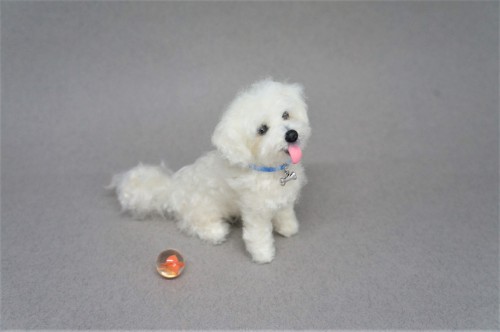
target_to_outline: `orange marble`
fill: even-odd
[[[184,260],[181,254],[175,250],[171,249],[164,251],[158,256],[156,264],[158,273],[162,276],[168,279],[176,278],[176,277],[180,276],[185,266]]]

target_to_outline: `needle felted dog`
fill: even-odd
[[[306,180],[301,163],[302,151],[311,133],[302,88],[299,84],[282,83],[267,79],[255,83],[249,88],[239,93],[223,115],[212,136],[212,142],[216,148],[191,164],[174,173],[162,166],[140,165],[126,172],[113,177],[111,188],[115,189],[122,209],[139,218],[152,214],[169,213],[175,218],[180,229],[190,234],[215,244],[223,242],[230,230],[229,220],[242,219],[243,237],[247,249],[255,262],[264,263],[272,261],[275,254],[273,230],[287,238],[298,231],[299,225],[293,207]]]

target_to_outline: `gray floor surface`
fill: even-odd
[[[1,1],[1,321],[2,329],[499,329],[498,116],[498,2],[241,2],[39,2]],[[157,219],[138,221],[120,213],[116,199],[104,190],[113,173],[134,166],[137,162],[158,163],[163,159],[175,171],[211,148],[210,135],[222,111],[239,89],[267,75],[305,85],[314,133],[303,160],[310,180],[297,207],[302,231],[290,240],[276,236],[277,255],[273,264],[252,264],[241,239],[241,229],[236,226],[227,242],[217,247],[179,233],[172,221]],[[155,273],[155,257],[165,248],[176,248],[184,254],[188,264],[182,277],[168,282]]]

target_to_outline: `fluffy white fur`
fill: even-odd
[[[148,215],[169,213],[174,216],[181,230],[215,244],[223,242],[230,230],[229,220],[242,219],[244,243],[255,262],[264,263],[272,261],[275,254],[273,230],[286,237],[296,234],[299,226],[294,210],[294,204],[298,197],[300,189],[307,181],[301,164],[290,165],[289,169],[297,174],[298,179],[282,186],[279,179],[284,176],[282,171],[267,173],[250,169],[250,165],[269,166],[276,167],[290,160],[284,135],[290,128],[298,132],[298,145],[303,149],[311,133],[301,85],[281,83],[267,79],[253,84],[250,88],[239,93],[223,115],[213,134],[212,141],[217,149],[208,153],[189,165],[174,173],[162,166],[140,165],[126,172],[113,177],[111,188],[115,189],[122,208],[139,219]],[[257,130],[265,123],[269,128],[265,135],[260,135]],[[286,120],[282,115],[286,110],[290,116]]]

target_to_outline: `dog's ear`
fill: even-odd
[[[212,137],[212,143],[231,164],[238,164],[244,166],[252,162],[252,154],[250,148],[250,140],[242,123],[241,119],[237,119],[234,113],[230,112],[226,112],[219,123],[216,127]]]

